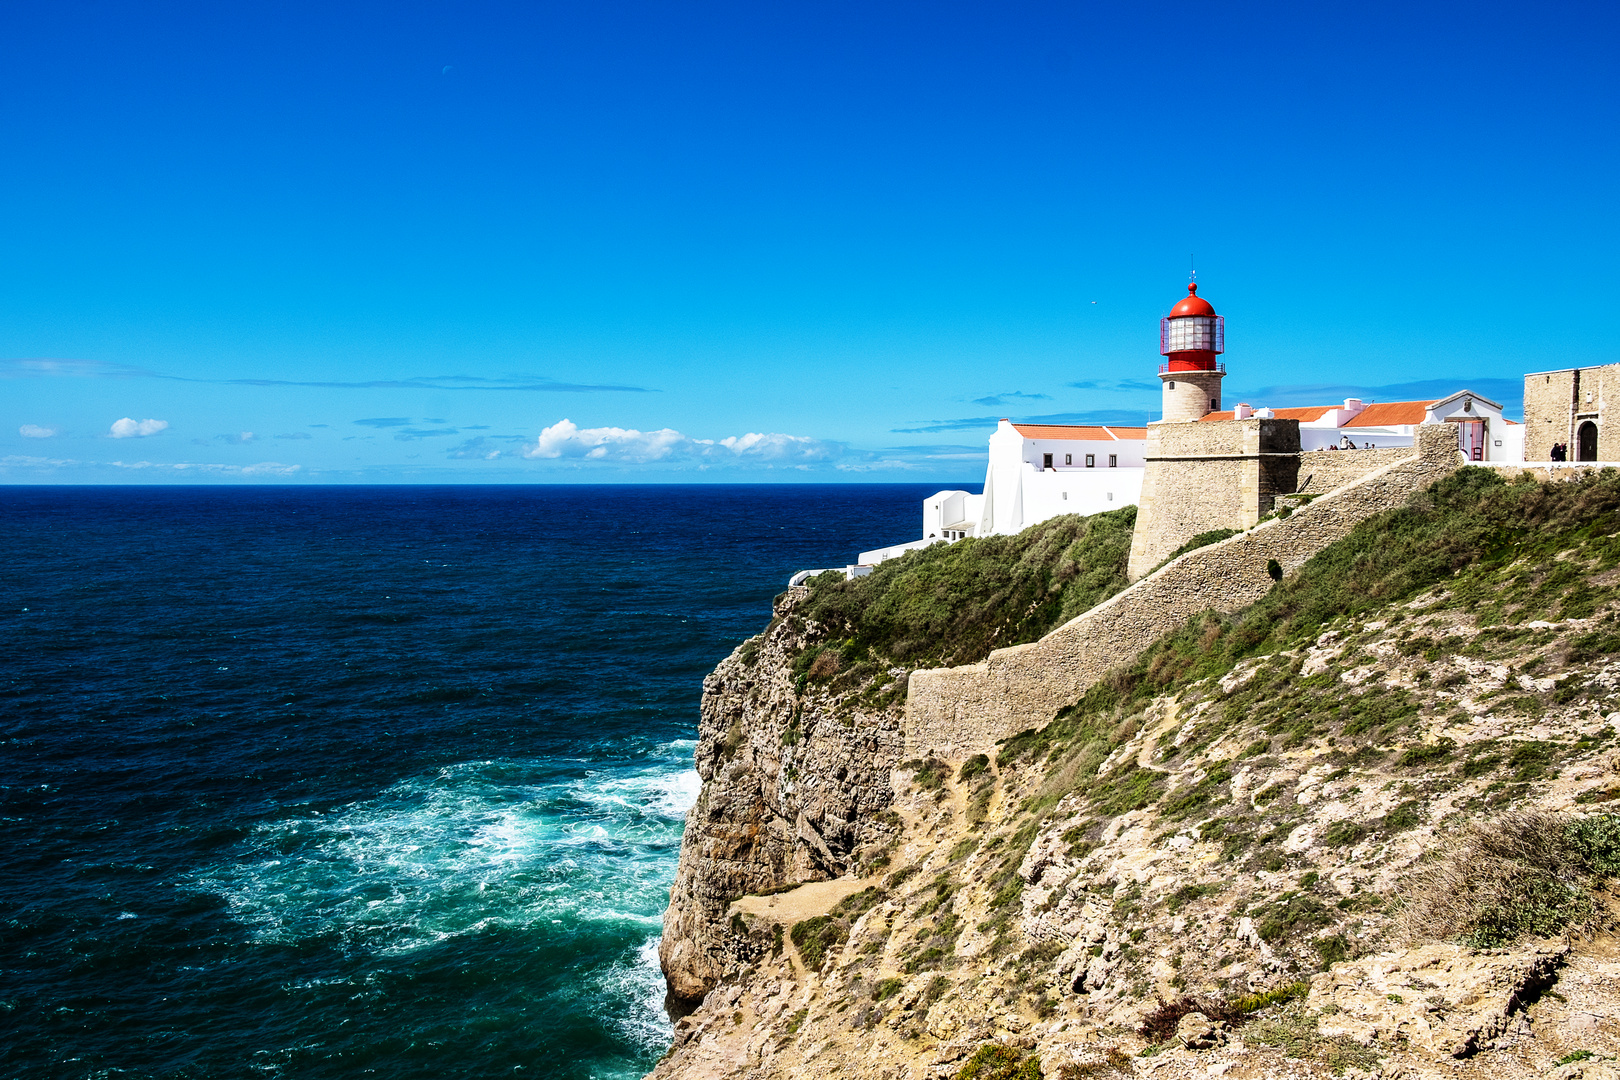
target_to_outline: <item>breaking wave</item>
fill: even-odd
[[[326,812],[286,818],[256,827],[232,858],[196,877],[195,887],[224,898],[232,914],[260,940],[287,944],[338,935],[349,945],[384,954],[401,954],[488,929],[552,927],[565,934],[598,920],[635,923],[657,932],[685,813],[695,801],[700,780],[689,765],[692,742],[682,741],[660,747],[659,763],[635,769],[585,769],[559,777],[558,762],[479,761],[456,764],[429,776],[400,781],[375,797]]]

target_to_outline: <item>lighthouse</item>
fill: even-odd
[[[1163,421],[1197,421],[1207,414],[1221,410],[1221,382],[1225,375],[1224,364],[1216,358],[1224,352],[1224,320],[1207,301],[1197,295],[1197,286],[1196,282],[1188,284],[1188,295],[1177,303],[1160,324],[1160,352],[1166,359],[1158,371],[1163,387]]]

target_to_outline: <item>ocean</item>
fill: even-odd
[[[671,1034],[655,951],[686,812],[699,791],[692,761],[702,675],[763,623],[791,571],[850,562],[858,550],[915,537],[921,499],[939,485],[781,486],[265,487],[0,487],[5,526],[0,557],[0,1075],[10,1080],[291,1078],[638,1077],[658,1060]]]

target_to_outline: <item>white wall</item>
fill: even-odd
[[[1358,449],[1370,442],[1376,449],[1409,447],[1414,446],[1413,425],[1398,425],[1386,427],[1350,428],[1309,428],[1301,425],[1301,440],[1302,450],[1313,451],[1339,445],[1342,436],[1348,436]]]
[[[976,534],[980,536],[1021,531],[1023,518],[1021,495],[1021,475],[1030,469],[1023,459],[1024,438],[1006,421],[1002,421],[989,440],[989,454],[982,506]]]
[[[1522,424],[1509,424],[1504,422],[1500,427],[1493,426],[1489,443],[1489,460],[1493,462],[1514,463],[1524,463],[1524,446],[1526,427]],[[1503,443],[1500,447],[1496,445],[1497,440]]]
[[[1042,473],[1031,468],[1023,477],[1024,528],[1062,514],[1088,515],[1117,509],[1139,502],[1145,471],[1145,466],[1132,467],[1080,469]]]
[[[1015,534],[1038,522],[1063,513],[1090,514],[1119,508],[1139,501],[1144,469],[1145,440],[1079,440],[1027,439],[1005,420],[990,438],[988,464],[976,535]],[[1042,470],[1043,454],[1053,454],[1053,470]],[[1093,455],[1096,466],[1089,468],[1084,464],[1087,453]],[[1109,455],[1116,456],[1118,467],[1108,467]]]
[[[921,536],[925,539],[941,537],[946,526],[967,520],[967,500],[971,497],[968,492],[961,490],[945,490],[936,493],[923,501],[923,519]]]

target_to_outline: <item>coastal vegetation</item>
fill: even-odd
[[[878,565],[870,575],[846,581],[840,574],[825,573],[809,581],[810,593],[793,615],[816,628],[820,644],[801,655],[797,671],[823,679],[866,660],[916,667],[950,666],[982,660],[992,649],[1032,641],[1123,589],[1136,510],[1134,506],[1086,517],[1069,515],[1053,518],[1016,535],[966,539],[950,544],[937,544]]]

